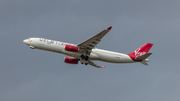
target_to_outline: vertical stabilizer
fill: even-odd
[[[143,55],[147,54],[153,45],[152,43],[146,43],[146,44],[142,46],[133,52],[126,55],[129,55],[130,58],[135,61],[140,61],[135,58],[137,58]],[[151,54],[150,53],[150,55],[151,55]],[[148,57],[148,56],[147,55],[147,57]]]

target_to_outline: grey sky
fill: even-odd
[[[180,73],[179,56],[180,20],[180,0],[114,0],[112,1],[106,0],[25,0],[0,0],[0,44],[1,48],[0,55],[0,101],[62,101],[145,101],[180,101]],[[25,39],[31,37],[40,37],[77,44],[98,33],[111,25],[113,26],[112,30],[106,35],[98,46],[100,48],[123,53],[130,53],[147,42],[155,43],[150,52],[154,53],[150,58],[149,66],[145,66],[139,63],[131,64],[114,64],[96,61],[97,64],[106,66],[106,69],[98,69],[91,66],[80,65],[72,65],[64,63],[64,59],[65,55],[39,50],[32,50],[22,42]]]

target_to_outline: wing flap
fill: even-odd
[[[81,52],[89,50],[92,50],[101,40],[111,29],[112,27],[111,25],[110,27],[104,30],[96,35],[81,43],[76,46],[79,46],[80,48],[79,52],[80,51]]]

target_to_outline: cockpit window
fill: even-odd
[[[29,42],[33,42],[32,41],[29,37],[28,40]]]

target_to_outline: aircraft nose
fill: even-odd
[[[26,44],[28,43],[28,40],[26,39],[22,41]]]

